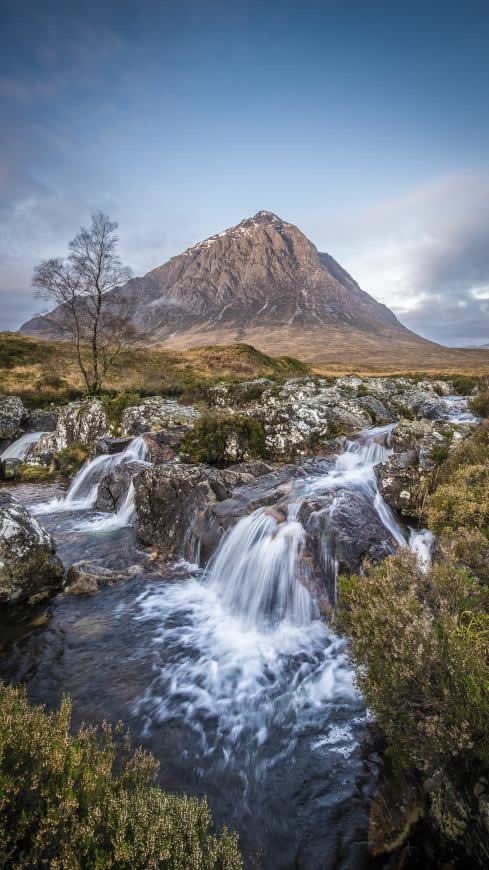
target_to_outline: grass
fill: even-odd
[[[187,351],[169,351],[151,348],[134,350],[121,355],[105,384],[104,393],[108,401],[117,398],[121,392],[136,394],[141,397],[158,394],[191,402],[204,398],[207,387],[220,381],[237,382],[259,377],[267,377],[278,381],[311,373],[309,366],[289,356],[271,357],[247,344],[195,348]],[[83,395],[83,383],[72,351],[66,343],[35,339],[11,333],[0,333],[0,393],[19,395],[27,406],[45,406],[52,402],[59,403],[73,400]],[[109,410],[115,418],[119,410],[116,402]]]
[[[479,358],[475,356],[473,368],[460,374],[456,357],[451,365],[442,364],[437,370],[430,358],[426,369],[416,371],[393,359],[392,364],[386,356],[381,363],[377,359],[368,366],[349,365],[349,352],[347,344],[341,357],[325,365],[311,366],[291,356],[270,356],[249,344],[238,343],[226,345],[212,345],[180,350],[172,350],[157,346],[126,352],[120,357],[105,384],[104,392],[108,401],[117,398],[120,393],[135,393],[142,397],[156,394],[180,399],[185,402],[204,400],[207,387],[223,380],[233,383],[265,376],[278,383],[288,378],[309,375],[334,377],[353,373],[362,377],[375,375],[406,376],[419,380],[427,376],[444,379],[456,377],[456,388],[461,392],[469,392],[488,370],[481,368]],[[73,353],[67,343],[32,338],[15,333],[0,333],[0,393],[20,395],[27,407],[47,406],[51,403],[64,403],[83,396],[83,385]],[[116,417],[119,410],[114,405],[113,412]]]
[[[127,736],[105,724],[99,730],[85,726],[73,735],[71,728],[71,704],[66,698],[58,711],[50,713],[29,704],[24,690],[0,685],[0,867],[15,869],[40,867],[69,870],[110,870],[145,870],[152,867],[167,870],[237,870],[242,867],[236,837],[224,830],[217,836],[213,833],[211,816],[206,802],[191,797],[170,795],[157,786],[158,763],[154,757],[140,749],[133,749]]]

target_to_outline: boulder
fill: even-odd
[[[363,408],[369,413],[373,423],[377,425],[385,425],[393,422],[396,420],[396,416],[389,410],[385,406],[379,399],[371,395],[367,395],[356,398],[358,405]]]
[[[230,469],[219,470],[204,466],[175,464],[154,466],[145,470],[134,479],[136,514],[136,533],[143,542],[153,546],[163,559],[169,560],[182,556],[196,560],[196,543],[200,536],[200,523],[208,505],[230,498],[235,488],[252,481],[257,470],[254,463],[250,463],[249,471],[245,462],[238,471]]]
[[[270,379],[264,378],[258,378],[253,380],[234,384],[229,384],[221,383],[210,388],[207,392],[207,396],[209,404],[216,407],[227,410],[234,409],[240,409],[245,405],[258,400],[267,389],[273,388],[273,383]]]
[[[21,425],[28,417],[28,413],[19,397],[15,396],[0,396],[0,440],[12,440],[21,434]]]
[[[409,422],[403,422],[393,429],[391,437],[392,455],[382,465],[377,465],[375,470],[379,491],[387,503],[403,517],[409,521],[422,519],[425,499],[432,485],[433,476],[437,467],[462,438],[468,437],[473,429],[469,423],[451,423],[444,421],[429,421],[425,419]]]
[[[43,435],[32,451],[32,456],[59,451],[74,443],[78,443],[91,447],[99,440],[110,433],[110,425],[100,400],[94,398],[73,402],[60,409],[56,429],[52,434]]]
[[[139,405],[126,408],[122,415],[121,422],[121,431],[127,435],[140,435],[148,431],[157,431],[164,428],[185,425],[192,425],[200,415],[199,411],[193,407],[180,405],[177,401],[155,396],[145,400]]]
[[[334,581],[337,573],[360,573],[366,563],[376,563],[394,552],[397,547],[397,543],[380,518],[374,506],[373,496],[363,492],[341,489],[331,490],[321,497],[304,499],[300,506],[297,517],[307,532],[308,549],[313,561],[315,576],[320,588],[325,588],[331,601],[335,599]]]
[[[155,432],[148,432],[144,433],[144,438],[149,451],[149,460],[155,464],[159,464],[171,461],[177,456],[180,446],[186,434],[192,426],[186,425],[179,426],[174,426]]]
[[[56,555],[56,547],[52,537],[17,499],[5,491],[0,491],[0,603],[13,604],[23,601],[32,604],[60,590],[64,573],[62,562]]]
[[[114,455],[123,452],[130,443],[132,439],[131,437],[116,437],[106,436],[97,441],[95,447],[95,455]]]
[[[135,475],[147,468],[147,463],[135,460],[128,462],[122,462],[117,465],[102,478],[98,487],[96,506],[97,509],[105,512],[116,512],[123,504],[131,483]]]
[[[22,465],[22,460],[14,458],[7,458],[0,461],[0,479],[7,481],[12,481],[19,478]]]
[[[90,560],[82,560],[72,565],[67,573],[63,591],[67,595],[75,596],[84,595],[94,595],[104,587],[113,585],[119,582],[129,579],[132,575],[127,572],[116,572],[101,566]]]
[[[39,408],[31,411],[27,421],[22,427],[24,432],[54,432],[56,429],[59,414],[58,409],[43,409]]]

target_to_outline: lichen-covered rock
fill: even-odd
[[[122,437],[118,437],[106,436],[97,441],[95,447],[95,455],[112,455],[122,453],[129,445],[132,439],[130,436]]]
[[[190,406],[184,406],[175,401],[156,396],[144,400],[140,405],[129,407],[123,412],[121,420],[121,430],[124,435],[139,435],[149,431],[157,431],[164,428],[185,425],[191,425],[201,415],[198,410]]]
[[[90,560],[82,560],[72,565],[67,572],[66,579],[64,586],[64,593],[73,596],[86,595],[93,596],[103,588],[129,579],[131,575],[127,572],[115,572],[100,565]]]
[[[393,429],[391,437],[392,455],[375,469],[379,491],[387,503],[403,517],[407,520],[417,520],[422,518],[426,497],[430,490],[436,469],[461,439],[469,436],[473,428],[470,424],[439,421],[430,422],[425,419],[408,422],[403,422]]]
[[[0,461],[0,479],[7,481],[13,481],[19,478],[20,472],[22,465],[22,460],[15,458],[7,458]]]
[[[237,408],[238,409],[251,402],[254,402],[261,397],[265,390],[272,387],[273,383],[270,379],[264,378],[258,378],[251,381],[242,382],[235,384],[229,384],[221,383],[210,388],[207,392],[207,397],[210,405],[223,409]]]
[[[136,475],[147,468],[147,463],[135,460],[128,462],[122,462],[116,466],[103,477],[99,484],[97,493],[96,506],[97,509],[105,512],[116,512],[123,504],[129,489],[131,482]]]
[[[57,408],[44,409],[40,408],[30,411],[27,421],[22,426],[24,432],[55,432],[58,420],[59,412]]]
[[[385,406],[380,400],[375,397],[370,395],[366,395],[357,398],[358,405],[366,410],[370,415],[374,424],[379,425],[383,425],[391,423],[396,420],[396,416],[389,410]]]
[[[256,464],[250,463],[249,471],[245,462],[237,472],[231,469],[219,470],[203,466],[175,465],[162,465],[148,468],[134,479],[136,511],[136,533],[144,543],[152,545],[161,557],[168,560],[183,555],[189,558],[195,558],[195,540],[199,521],[208,505],[229,498],[235,488],[252,480],[257,472]]]
[[[58,452],[73,444],[81,444],[92,448],[98,440],[110,433],[110,425],[100,400],[93,398],[74,402],[60,409],[55,432],[42,437],[32,451],[32,456],[53,452]]]
[[[56,547],[52,537],[17,499],[8,493],[0,490],[0,603],[13,604],[23,601],[34,603],[58,591],[62,582],[64,571],[62,563],[56,555]]]
[[[21,434],[21,425],[28,417],[28,413],[19,397],[15,396],[0,396],[0,440],[12,440]]]

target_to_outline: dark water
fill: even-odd
[[[138,741],[149,747],[161,762],[161,783],[170,790],[207,796],[217,824],[236,829],[249,866],[278,869],[360,868],[367,865],[366,843],[369,796],[375,784],[379,759],[364,747],[366,708],[354,688],[342,644],[318,618],[297,626],[286,619],[278,623],[252,623],[228,608],[219,578],[203,578],[196,568],[181,562],[169,576],[159,576],[130,528],[86,531],[86,521],[94,517],[93,511],[43,513],[38,519],[53,533],[65,565],[86,557],[117,569],[133,566],[134,580],[106,589],[93,598],[69,598],[61,595],[23,624],[2,627],[0,674],[6,680],[27,682],[31,700],[56,706],[65,692],[72,696],[74,722],[123,721]],[[12,486],[11,491],[25,503],[46,502],[61,494],[48,485]]]

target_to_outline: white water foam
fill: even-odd
[[[84,464],[75,476],[64,498],[60,499],[54,499],[49,502],[31,505],[32,513],[41,514],[53,513],[63,511],[80,511],[93,508],[96,502],[99,484],[104,476],[113,468],[121,463],[135,461],[146,461],[149,454],[148,448],[143,437],[139,436],[131,440],[123,452],[116,454],[106,454],[98,456]]]
[[[9,459],[14,459],[23,460],[28,452],[29,448],[34,444],[38,442],[43,435],[48,433],[42,432],[31,432],[23,435],[6,448],[0,455],[0,460]]]

